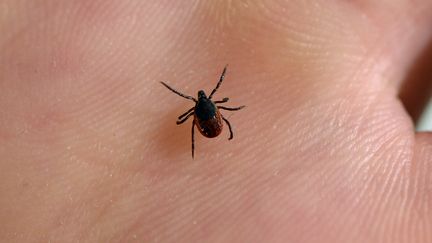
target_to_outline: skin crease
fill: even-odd
[[[432,138],[428,133],[415,134],[411,119],[397,96],[414,65],[431,41],[432,2],[428,0],[348,1],[283,1],[279,0],[259,1],[104,1],[5,0],[0,3],[0,208],[0,238],[2,242],[325,242],[432,242]],[[209,93],[216,83],[225,64],[229,64],[225,80],[214,99],[231,98],[226,106],[247,105],[245,109],[235,112],[221,111],[233,124],[234,138],[229,143],[227,126],[218,138],[206,139],[196,131],[196,158],[191,160],[190,143],[191,120],[180,126],[175,125],[176,118],[194,104],[170,92],[158,82],[163,81],[182,92],[195,96],[199,88]],[[413,97],[427,91],[411,88],[405,97]]]

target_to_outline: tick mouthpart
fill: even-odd
[[[201,91],[198,91],[198,99],[206,99],[207,97],[204,91],[203,90],[199,90]]]

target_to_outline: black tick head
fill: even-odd
[[[199,90],[201,91],[198,91],[198,98],[199,100],[206,99],[207,99],[207,97],[204,91],[203,90]]]

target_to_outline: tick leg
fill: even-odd
[[[233,133],[231,125],[228,120],[224,117],[222,115],[222,119],[227,123],[229,129],[230,135],[229,140],[233,139]]]
[[[161,82],[164,86],[176,94],[182,97],[187,99],[192,100],[195,102],[197,102],[197,101],[194,97],[183,94],[171,87],[165,83],[163,82]]]
[[[245,107],[245,106],[236,107],[232,108],[221,106],[216,106],[220,109],[231,111],[236,111],[241,109]]]
[[[214,103],[216,104],[220,103],[224,103],[230,100],[228,99],[230,98],[225,97],[227,98],[223,98],[223,99],[219,101],[215,101]]]
[[[189,119],[189,117],[193,115],[195,113],[193,112],[192,112],[187,115],[187,116],[180,120],[176,121],[176,124],[179,125],[183,123]]]
[[[227,64],[224,68],[219,80],[216,86],[213,90],[208,98],[211,99],[214,93],[217,91],[221,84],[225,76],[225,75],[227,68]]]
[[[192,124],[192,133],[191,131],[192,137],[192,158],[194,158],[194,146],[195,148],[194,143],[194,133],[195,121],[193,121]]]
[[[180,116],[179,115],[178,120],[180,120],[184,117],[188,115],[191,111],[193,111],[195,107],[190,108],[187,112],[186,112]]]

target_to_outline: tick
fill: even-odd
[[[167,89],[182,97],[191,100],[195,102],[195,106],[191,108],[179,117],[176,123],[178,125],[182,124],[186,121],[193,115],[194,117],[192,124],[192,158],[194,158],[194,151],[195,147],[194,142],[194,129],[196,125],[202,135],[208,138],[213,138],[218,136],[222,131],[223,125],[223,121],[227,124],[230,132],[229,140],[233,139],[233,131],[230,123],[218,110],[238,111],[246,106],[236,107],[232,108],[219,105],[215,105],[218,104],[225,103],[230,99],[226,97],[218,101],[212,101],[213,96],[219,88],[225,77],[227,66],[225,66],[217,84],[208,97],[203,90],[198,90],[197,99],[191,96],[182,93],[176,90],[165,83],[161,82]]]

